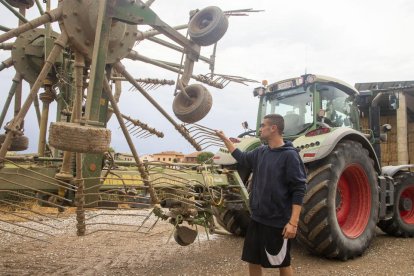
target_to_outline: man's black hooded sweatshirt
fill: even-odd
[[[250,194],[250,198],[251,218],[256,221],[262,224],[278,228],[284,228],[291,216],[292,208],[292,204],[302,205],[306,187],[306,175],[304,166],[297,151],[293,146],[291,142],[287,141],[283,146],[272,149],[267,145],[261,146],[250,152],[243,152],[237,149],[231,155],[244,167],[250,168],[253,172],[252,187]]]

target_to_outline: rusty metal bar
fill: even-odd
[[[131,50],[131,51],[127,56],[128,59],[141,61],[168,70],[179,74],[183,74],[184,71],[179,69],[172,66],[170,66],[162,62],[154,60],[145,56],[144,56],[133,50]],[[224,85],[211,81],[211,80],[201,76],[191,75],[191,78],[217,88],[222,89]]]
[[[0,129],[3,124],[5,118],[7,114],[7,112],[10,106],[13,96],[15,95],[18,84],[21,82],[21,78],[19,73],[16,73],[12,81],[13,82],[11,87],[9,91],[9,93],[4,106],[2,112],[0,116]]]
[[[45,87],[45,92],[40,94],[40,98],[43,104],[42,109],[40,125],[39,137],[38,146],[38,155],[41,157],[45,157],[46,143],[47,126],[49,117],[49,109],[50,103],[54,101],[55,99],[55,95],[52,90],[52,86],[48,85],[46,86]]]
[[[58,8],[51,11],[49,13],[47,12],[43,15],[22,25],[17,28],[11,30],[1,35],[0,36],[0,43],[5,41],[11,38],[16,37],[25,32],[29,30],[34,29],[46,23],[50,22],[54,22],[60,19],[60,18],[62,14],[62,10],[59,6]]]
[[[76,177],[77,191],[75,195],[76,209],[77,231],[77,235],[80,236],[84,236],[86,231],[85,218],[85,212],[84,208],[85,204],[84,183],[83,179],[82,178],[82,154],[80,153],[76,153]]]
[[[7,133],[8,132],[0,150],[0,167],[3,162],[3,160],[11,144],[12,140],[14,134],[20,132],[21,124],[31,105],[39,90],[53,65],[61,51],[66,46],[68,39],[67,33],[63,32],[55,41],[54,44],[55,44],[48,57],[38,77],[33,86],[27,99],[18,114],[11,122],[7,129]]]
[[[141,87],[130,74],[126,71],[124,66],[119,62],[118,62],[114,64],[114,66],[118,72],[120,72],[144,97],[153,104],[153,105],[170,123],[174,125],[174,126],[191,145],[197,150],[201,150],[201,148],[191,136],[190,136],[185,128],[177,123],[175,121],[157,102]]]
[[[40,109],[39,100],[37,95],[35,95],[33,99],[33,106],[34,104],[35,112],[36,116],[39,127],[40,127],[41,121],[41,114]]]
[[[43,15],[45,13],[43,9],[39,0],[35,0],[37,6],[40,14]]]
[[[0,43],[0,49],[5,50],[12,50],[12,48],[14,44],[15,43]]]
[[[143,32],[138,32],[137,36],[137,40],[142,40],[146,39],[150,37],[153,37],[162,33],[157,30],[153,29]],[[186,29],[188,26],[188,24],[183,24],[185,25],[180,25],[173,27],[176,30]]]
[[[155,37],[149,37],[148,40],[161,45],[169,48],[179,52],[184,53],[185,51],[185,49],[172,43],[166,41]],[[200,55],[199,58],[201,60],[209,64],[211,64],[213,61],[210,59],[206,57]]]
[[[10,28],[0,25],[0,31],[7,32],[11,30]]]
[[[1,71],[10,67],[13,65],[13,61],[11,57],[5,60],[0,63],[0,71]]]
[[[176,81],[172,80],[163,79],[145,78],[135,78],[136,81],[142,83],[152,84],[161,85],[174,85]],[[111,80],[116,81],[127,81],[126,78],[122,77],[111,76]]]
[[[154,128],[149,127],[148,125],[136,119],[134,119],[129,116],[122,114],[121,113],[122,118],[126,119],[127,121],[132,123],[133,125],[151,133],[152,134],[154,134],[159,137],[163,139],[164,135],[162,132],[158,131]],[[110,110],[112,109],[113,110],[111,107]]]

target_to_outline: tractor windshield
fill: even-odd
[[[281,115],[284,117],[285,123],[284,136],[295,136],[307,130],[313,123],[313,114],[314,110],[312,93],[309,91],[309,87],[305,90],[303,86],[292,89],[268,94],[265,99],[266,105],[266,110],[264,115],[276,113]]]

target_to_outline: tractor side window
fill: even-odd
[[[352,112],[354,112],[352,96],[337,88],[333,86],[327,85],[318,85],[316,89],[319,93],[321,102],[321,109],[325,110],[324,122],[333,127],[354,127],[354,123],[352,119]]]
[[[265,114],[269,114],[276,113],[281,115],[284,117],[285,123],[284,136],[291,136],[298,135],[310,127],[313,123],[313,100],[312,93],[308,89],[305,91],[302,86],[297,88],[266,96],[266,110]]]

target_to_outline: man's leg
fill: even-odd
[[[261,265],[249,263],[249,275],[252,276],[261,276],[262,274],[262,272]]]
[[[291,276],[293,275],[293,271],[292,266],[287,266],[289,267],[283,267],[279,268],[280,274],[280,276]]]

